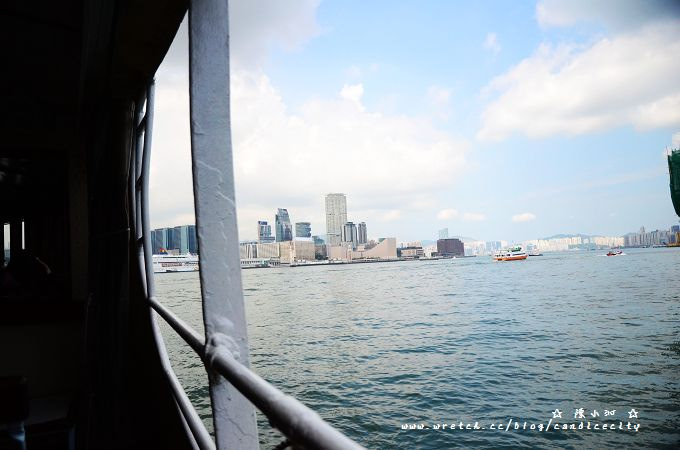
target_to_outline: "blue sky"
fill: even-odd
[[[232,109],[237,198],[241,239],[254,238],[257,219],[272,220],[277,207],[287,207],[293,221],[312,221],[313,234],[325,234],[323,195],[328,192],[346,192],[350,220],[367,222],[369,237],[394,236],[403,241],[435,238],[438,229],[448,226],[450,233],[488,240],[521,240],[561,233],[620,235],[640,227],[667,228],[678,221],[671,204],[663,152],[680,130],[680,84],[675,81],[680,51],[680,9],[675,2],[653,1],[430,2],[262,1],[232,1]],[[186,35],[182,30],[157,76],[158,96],[152,179],[152,220],[157,227],[193,222],[188,144],[188,111],[186,91]]]

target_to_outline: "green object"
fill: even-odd
[[[680,216],[680,149],[674,149],[668,156],[668,160],[670,180],[670,189],[672,202],[677,215]]]

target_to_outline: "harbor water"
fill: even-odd
[[[680,249],[627,249],[624,255],[607,257],[604,251],[584,251],[547,254],[515,262],[494,262],[488,257],[425,261],[243,270],[243,281],[248,323],[251,366],[262,377],[318,412],[323,418],[366,447],[376,449],[399,448],[505,447],[510,448],[593,448],[616,447],[678,448],[680,439]],[[162,327],[172,363],[190,398],[207,424],[211,427],[207,379],[200,360],[170,329]],[[198,273],[156,274],[157,298],[202,333]],[[284,439],[259,415],[261,448],[272,448]]]

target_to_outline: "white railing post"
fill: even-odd
[[[212,350],[227,351],[242,365],[248,366],[248,346],[239,254],[233,173],[230,118],[228,0],[191,0],[189,8],[189,29],[191,138],[194,198],[200,259],[200,273],[205,331],[206,355],[210,355]],[[259,448],[254,406],[220,375],[210,370],[210,390],[217,447],[221,449],[255,449]]]

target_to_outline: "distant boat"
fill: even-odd
[[[494,261],[508,261],[523,260],[527,258],[527,253],[523,251],[521,246],[517,246],[497,251],[493,256]]]
[[[614,251],[610,251],[605,255],[608,256],[615,256],[622,255],[623,253],[623,252],[619,250],[620,251],[612,252]]]
[[[539,252],[531,252],[533,253],[529,253],[528,256],[543,256],[543,254]]]
[[[159,255],[153,255],[153,269],[154,273],[181,272],[190,272],[199,270],[199,259],[197,255],[187,254],[177,255],[161,254]]]

